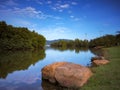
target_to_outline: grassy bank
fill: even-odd
[[[94,73],[94,75],[90,79],[87,84],[80,89],[81,90],[120,90],[120,47],[113,47],[109,48],[106,48],[106,49],[108,52],[108,56],[105,56],[109,58],[110,62],[109,64],[97,67],[92,68],[92,70]]]

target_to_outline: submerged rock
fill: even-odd
[[[91,70],[89,68],[82,66],[81,65],[67,62],[58,62],[45,66],[42,70],[42,78],[45,79],[49,80],[51,83],[57,83],[61,86],[66,87],[72,88],[70,87],[78,88],[84,85],[91,76],[92,74]]]
[[[102,56],[94,56],[96,57],[92,57],[91,60],[91,61],[98,60],[104,60],[106,59]]]
[[[109,64],[108,63],[110,62],[107,60],[94,60],[93,63],[94,64],[98,66],[99,65]]]

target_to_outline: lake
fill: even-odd
[[[1,52],[0,55],[0,90],[51,90],[55,89],[57,90],[58,87],[51,84],[45,81],[42,81],[41,76],[41,69],[46,65],[50,64],[54,62],[63,61],[72,62],[78,64],[80,64],[84,66],[90,66],[91,64],[91,57],[95,56],[90,50],[86,49],[82,49],[76,50],[78,49],[65,50],[59,49],[61,50],[56,49],[48,48],[46,50],[34,51],[24,51],[10,52],[12,51],[6,52]]]

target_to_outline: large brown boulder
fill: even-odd
[[[67,63],[65,62],[59,62],[61,63],[57,62],[46,66],[42,69],[42,75],[43,79],[46,79],[53,83],[57,82],[56,81],[55,76],[55,70],[56,68],[61,66]]]
[[[83,86],[91,76],[92,74],[91,70],[89,68],[82,66],[78,64],[76,64],[65,62],[56,62],[58,63],[53,63],[53,64],[46,66],[42,69],[42,75],[43,79],[48,79],[51,83],[55,83],[56,82],[60,85],[66,87],[73,87],[77,88]]]
[[[99,66],[100,65],[108,64],[110,62],[107,60],[94,60],[93,63],[94,64]]]

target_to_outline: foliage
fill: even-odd
[[[89,42],[89,47],[93,47],[100,46],[109,47],[119,45],[120,39],[120,34],[116,35],[107,35],[97,38],[94,39]]]
[[[119,46],[120,44],[120,34],[118,31],[118,34],[114,35],[107,35],[96,38],[89,41],[87,40],[82,40],[78,39],[66,41],[64,40],[60,40],[57,42],[52,43],[51,46],[51,47],[56,48],[76,48],[87,47],[91,47],[89,48],[94,47],[100,47],[98,48],[102,47],[106,47]]]
[[[65,40],[61,40],[57,42],[52,43],[51,46],[52,47],[57,48],[55,47],[61,48],[59,47],[66,48],[75,48],[86,47],[90,47],[103,46],[108,47],[118,45],[120,44],[119,41],[120,43],[120,34],[115,35],[117,36],[111,35],[107,35],[97,38],[94,39],[90,41],[86,40],[80,40],[78,39],[66,41]]]
[[[82,40],[84,41],[77,39],[73,40],[66,41],[62,40],[61,40],[57,42],[51,44],[51,47],[56,47],[69,48],[77,48],[84,47],[88,47],[88,42],[89,44],[88,40]]]
[[[1,21],[0,24],[0,49],[11,50],[26,49],[30,49],[43,48],[45,44],[46,40],[45,39],[42,35],[40,35],[37,33],[33,31],[29,31],[27,28],[23,27],[14,27],[11,25],[7,25],[5,21]]]
[[[92,70],[94,73],[93,75],[85,86],[84,86],[79,90],[119,90],[120,88],[120,69],[119,71],[120,65],[119,66],[120,60],[120,47],[112,47],[110,48],[104,49],[108,51],[108,55],[106,55],[106,58],[109,58],[110,62],[109,64],[98,67],[93,67]]]
[[[120,45],[120,31],[118,31],[116,37],[116,45]]]

